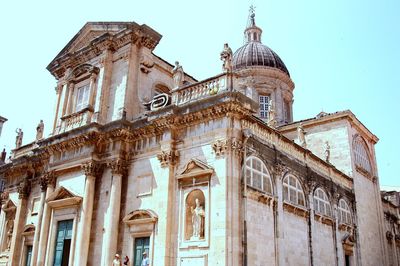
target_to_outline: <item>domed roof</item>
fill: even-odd
[[[290,75],[285,65],[278,55],[271,49],[260,42],[250,41],[241,47],[234,53],[233,58],[233,69],[235,70],[248,67],[255,66],[264,66],[269,67],[276,68],[281,70],[290,76]]]
[[[244,32],[246,44],[241,47],[234,53],[233,58],[233,69],[236,70],[243,68],[255,66],[262,66],[276,68],[284,72],[289,76],[290,76],[288,71],[285,65],[278,55],[272,50],[261,42],[261,36],[262,32],[261,28],[257,27],[255,23],[255,16],[254,9],[255,8],[251,7],[247,27]]]

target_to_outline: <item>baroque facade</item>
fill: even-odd
[[[6,185],[1,195],[0,238],[0,265],[111,265],[116,254],[130,259],[129,265],[140,265],[143,253],[147,253],[151,265],[390,265],[377,172],[374,146],[378,140],[351,112],[321,113],[310,119],[294,122],[292,108],[294,84],[285,65],[278,55],[261,42],[262,30],[255,24],[255,15],[251,12],[245,34],[245,44],[235,52],[226,44],[220,56],[223,62],[222,73],[199,82],[184,71],[177,61],[173,66],[152,52],[161,39],[161,35],[148,26],[134,23],[110,22],[87,23],[50,63],[48,69],[57,80],[52,136],[44,138],[38,131],[37,141],[16,147],[10,161],[0,167],[0,174]]]

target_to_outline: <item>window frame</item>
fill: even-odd
[[[371,175],[373,174],[373,171],[372,162],[368,146],[366,142],[361,136],[358,135],[354,138],[353,147],[354,163],[356,167],[357,170],[361,170],[361,172]]]
[[[81,111],[90,106],[90,97],[91,93],[90,88],[90,83],[89,79],[87,79],[76,85],[76,91],[74,108],[74,112],[76,113]],[[80,92],[83,88],[85,92],[84,91],[83,96],[86,93],[85,101],[83,98],[80,102],[79,100]]]
[[[313,194],[314,210],[317,214],[321,214],[325,216],[331,217],[332,215],[332,210],[330,202],[326,192],[321,188],[320,187],[316,189],[315,190]],[[321,195],[316,195],[319,193],[317,192],[323,192],[322,197],[319,196]],[[322,205],[323,205],[324,211],[322,211],[320,207]]]
[[[259,158],[255,156],[249,156],[246,160],[244,167],[244,171],[246,180],[247,187],[248,186],[264,193],[272,195],[274,194],[274,191],[271,176],[264,162]],[[254,173],[258,174],[260,177],[260,183],[261,187],[254,185],[254,178],[253,180]],[[260,167],[261,171],[253,167],[253,161],[256,161],[260,163]],[[269,187],[270,191],[266,190],[265,187],[265,181],[266,179],[269,183]],[[248,176],[248,172],[250,173],[250,177],[249,177]],[[248,165],[248,162],[250,162],[250,165]],[[250,178],[250,182],[248,182],[249,179]]]
[[[260,94],[258,95],[259,111],[259,115],[261,119],[268,119],[268,115],[269,109],[270,108],[269,103],[271,99],[271,95],[269,94]],[[264,100],[267,99],[267,101]],[[263,102],[262,100],[263,98]]]
[[[346,224],[351,225],[352,223],[352,213],[350,207],[350,206],[346,200],[342,198],[338,201],[338,220],[339,224]],[[343,206],[341,205],[342,201],[345,205]],[[345,218],[345,220],[343,220],[343,215]]]
[[[282,182],[283,196],[283,201],[287,202],[287,203],[299,206],[306,207],[306,203],[305,194],[302,186],[300,182],[297,177],[291,174],[287,174],[284,178]],[[295,180],[295,185],[290,184],[290,178],[292,178],[292,180]],[[290,198],[294,195],[292,195],[293,192],[296,196],[296,200],[295,201]],[[299,194],[302,196],[303,204],[301,204],[299,198]],[[285,193],[285,188],[287,188],[287,193]],[[284,181],[288,180],[288,182],[287,183]]]

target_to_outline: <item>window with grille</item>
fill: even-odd
[[[270,176],[268,171],[265,165],[259,158],[252,156],[246,160],[245,174],[246,172],[247,185],[262,191],[272,194],[272,186]]]
[[[318,213],[322,214],[326,216],[331,216],[331,208],[328,197],[327,196],[325,192],[320,188],[319,188],[315,190],[314,195],[314,209],[316,213]]]
[[[360,168],[370,174],[372,174],[372,170],[371,163],[369,157],[368,150],[367,146],[365,142],[361,137],[357,137],[354,142],[354,152],[355,162],[356,166]]]
[[[345,200],[344,199],[340,199],[339,201],[338,208],[339,223],[344,224],[351,224],[351,212],[349,206]]]
[[[87,107],[89,103],[89,84],[82,86],[77,89],[76,107],[75,110],[77,112]]]
[[[305,200],[303,191],[299,181],[298,182],[297,178],[291,175],[287,175],[289,176],[286,176],[283,182],[283,199],[287,201],[296,205],[305,206]]]
[[[260,117],[264,119],[268,118],[269,103],[270,97],[269,95],[260,95],[259,97],[260,113]]]

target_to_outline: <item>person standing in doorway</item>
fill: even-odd
[[[147,252],[145,252],[147,251],[143,252],[143,256],[141,266],[150,266],[149,258],[147,256]]]

